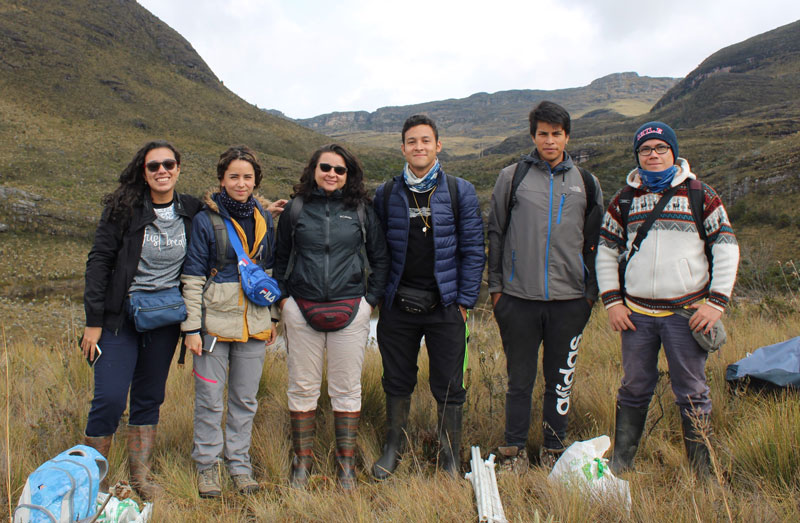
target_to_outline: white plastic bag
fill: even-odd
[[[152,503],[145,503],[140,513],[139,505],[131,498],[121,500],[113,496],[111,496],[102,513],[97,520],[98,523],[146,523],[150,520],[152,509]],[[97,510],[101,507],[109,495],[102,492],[98,494],[97,503]]]
[[[629,511],[631,503],[630,491],[628,482],[619,478],[615,477],[608,466],[608,460],[602,457],[611,445],[610,437],[604,435],[589,440],[575,442],[566,449],[556,463],[548,477],[552,481],[557,481],[572,486],[577,486],[585,489],[592,495],[602,499],[611,498],[623,501]]]

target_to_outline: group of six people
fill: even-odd
[[[438,466],[453,476],[459,475],[469,310],[477,305],[486,260],[483,221],[475,188],[467,180],[445,173],[437,157],[442,147],[435,122],[424,114],[408,117],[401,132],[404,171],[378,187],[373,200],[365,188],[363,166],[351,152],[336,143],[321,147],[311,157],[288,201],[269,202],[254,195],[264,176],[255,152],[244,146],[231,147],[221,155],[217,167],[218,186],[201,200],[175,191],[182,157],[170,143],[155,140],[142,147],[119,177],[119,187],[107,196],[86,269],[84,352],[94,363],[94,393],[85,431],[85,442],[107,456],[130,393],[127,435],[131,484],[145,500],[160,492],[148,475],[167,375],[180,335],[193,355],[194,435],[192,455],[198,470],[198,492],[203,498],[222,495],[222,462],[239,492],[257,491],[249,450],[266,347],[275,341],[277,321],[283,322],[288,366],[288,404],[293,452],[289,483],[294,488],[306,487],[312,470],[317,407],[326,359],[328,391],[334,416],[337,479],[344,490],[356,488],[355,451],[361,407],[361,372],[373,308],[380,307],[376,336],[383,366],[382,383],[386,398],[386,434],[381,456],[371,468],[378,481],[392,476],[403,451],[422,337],[428,352],[430,389],[437,403]],[[605,211],[600,183],[566,153],[572,123],[566,109],[545,100],[528,115],[534,151],[500,172],[491,199],[488,222],[488,287],[508,366],[504,444],[498,448],[502,470],[521,472],[528,467],[527,442],[540,345],[544,386],[540,464],[552,466],[566,447],[568,413],[582,333],[598,296],[607,309],[611,329],[621,332],[624,375],[618,392],[612,468],[616,473],[631,469],[658,376],[658,353],[663,344],[690,462],[698,475],[708,472],[709,454],[699,432],[706,429],[711,405],[705,374],[706,353],[692,334],[711,331],[729,302],[738,266],[738,246],[719,195],[691,172],[688,162],[679,156],[676,133],[663,122],[648,122],[636,132],[632,149],[636,165]],[[185,321],[139,332],[130,307],[136,293],[175,292],[180,289],[186,310]],[[250,261],[275,276],[281,297],[273,307],[251,301],[242,291],[235,244],[240,244]],[[227,384],[227,415],[222,429]]]

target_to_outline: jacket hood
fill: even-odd
[[[564,150],[564,158],[555,168],[551,168],[548,162],[540,158],[538,151],[535,149],[529,154],[522,155],[521,161],[531,162],[539,169],[545,172],[551,172],[556,173],[569,170],[575,165],[570,155]]]
[[[206,191],[203,200],[205,207],[212,211],[225,217],[229,217],[229,213],[224,207],[220,208],[218,201],[220,192],[219,189],[211,189]],[[256,201],[256,207],[263,212],[273,202],[254,193],[253,196]]]
[[[688,179],[696,179],[697,177],[691,170],[690,166],[687,160],[679,157],[677,162],[678,170],[671,183],[672,187],[679,185]],[[631,169],[626,178],[626,183],[635,189],[642,188],[643,184],[637,168]]]

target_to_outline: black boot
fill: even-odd
[[[637,408],[624,406],[617,403],[613,454],[609,464],[613,474],[619,474],[633,468],[634,458],[638,448],[642,434],[644,430],[648,411],[648,407]]]
[[[699,479],[704,479],[710,476],[711,470],[711,464],[709,450],[703,437],[704,433],[710,442],[711,432],[710,416],[707,414],[701,414],[697,416],[690,416],[682,413],[682,425],[684,437],[684,443],[691,468]]]
[[[460,454],[460,448],[462,424],[462,405],[446,404],[438,404],[437,410],[438,416],[438,437],[440,445],[439,464],[442,469],[453,477],[458,477],[461,471]]]
[[[386,440],[381,456],[372,467],[373,476],[378,480],[385,480],[393,473],[397,465],[406,435],[405,433],[410,409],[410,397],[401,397],[386,395]]]

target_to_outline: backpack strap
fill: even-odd
[[[688,197],[692,214],[698,233],[704,244],[704,251],[708,261],[709,271],[710,276],[712,272],[713,257],[704,225],[704,220],[705,204],[704,206],[705,195],[702,182],[696,179],[688,179]]]
[[[228,258],[227,254],[228,232],[223,219],[218,213],[206,209],[206,212],[210,220],[214,230],[216,249],[216,263],[214,268],[217,273],[222,271],[222,270],[227,264],[235,262],[233,260]]]
[[[596,205],[596,185],[590,172],[582,167],[578,167],[580,173],[583,181],[586,197],[585,217],[588,216]]]
[[[627,246],[627,227],[629,214],[632,201],[634,194],[634,188],[626,184],[624,188],[620,192],[618,200],[618,204],[620,211],[624,247]]]
[[[510,224],[511,216],[511,212],[517,202],[516,193],[518,188],[531,166],[532,162],[522,159],[518,162],[514,172],[508,199],[505,225],[503,231],[503,238],[506,237]]]
[[[457,229],[459,222],[458,187],[457,182],[457,178],[453,176],[442,173],[445,175],[447,183],[451,201],[451,206],[455,224]]]
[[[711,251],[704,226],[704,192],[702,183],[696,179],[688,179],[688,198],[693,218],[698,233],[705,245],[705,252],[709,262],[709,267],[711,266],[712,258]],[[627,225],[630,208],[634,194],[634,190],[630,185],[626,185],[621,191],[619,196],[618,203],[622,224],[623,237],[627,246]]]

